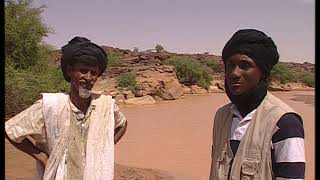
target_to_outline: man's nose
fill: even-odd
[[[90,80],[93,78],[92,73],[91,75],[91,71],[89,71],[85,74],[84,78],[85,76],[85,79]]]
[[[241,74],[241,69],[237,66],[235,66],[230,73],[231,77],[239,77]]]

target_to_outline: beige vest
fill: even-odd
[[[212,158],[210,176],[210,180],[226,180],[228,177],[229,169],[231,168],[230,175],[230,179],[235,180],[264,180],[264,179],[268,180],[273,179],[271,151],[272,139],[273,131],[280,118],[286,113],[292,112],[296,114],[295,111],[286,104],[268,92],[266,96],[257,109],[243,138],[240,143],[231,167],[230,168],[230,161],[232,160],[233,156],[229,141],[233,114],[231,113],[230,108],[231,104],[228,104],[219,109],[216,114],[214,121]]]

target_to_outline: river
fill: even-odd
[[[206,95],[189,95],[174,101],[164,101],[154,105],[134,106],[120,106],[121,111],[125,114],[128,120],[128,125],[127,132],[115,147],[115,159],[117,163],[129,166],[145,168],[150,168],[165,171],[176,178],[174,180],[208,180],[210,167],[213,118],[216,111],[219,107],[228,102],[227,96],[223,93],[214,93]],[[305,95],[310,99],[314,98],[314,91],[292,91],[290,92],[273,92],[273,94],[283,100],[288,104],[302,116],[304,123],[305,132],[306,166],[306,179],[310,180],[315,178],[315,106],[312,104],[306,104],[301,101],[293,101],[297,94],[302,100]],[[5,148],[5,173],[6,179],[31,179],[35,171],[34,160],[30,157],[15,149],[6,141]]]

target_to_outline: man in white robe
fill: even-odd
[[[86,38],[82,37],[75,37],[66,45],[62,49],[61,67],[64,77],[70,84],[70,93],[42,93],[43,97],[34,104],[9,120],[5,124],[5,130],[7,139],[17,148],[30,155],[36,159],[38,172],[37,179],[63,180],[70,179],[86,179],[84,180],[99,179],[110,180],[114,179],[114,145],[122,137],[126,130],[127,124],[126,118],[120,111],[111,96],[90,93],[98,77],[106,70],[107,64],[107,54],[103,49]]]

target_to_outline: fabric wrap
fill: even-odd
[[[115,124],[114,119],[114,105],[115,103],[111,96],[100,95],[92,100],[91,104],[95,104],[96,108],[91,114],[87,140],[85,165],[84,174],[84,180],[96,180],[100,179],[109,180],[114,180],[114,128]],[[48,154],[50,154],[43,176],[43,180],[62,180],[66,179],[67,171],[67,143],[69,132],[71,109],[69,96],[62,93],[43,93],[43,105],[47,137],[48,139]],[[44,172],[37,172],[40,174]]]
[[[262,32],[254,29],[243,29],[236,32],[226,44],[223,49],[222,54],[222,58],[225,64],[229,57],[235,54],[244,54],[248,56],[255,61],[258,66],[267,77],[268,77],[273,66],[277,63],[279,59],[279,55],[277,49],[277,47],[272,39]]]
[[[101,47],[84,37],[79,37],[77,36],[68,42],[68,44],[62,47],[61,67],[63,74],[64,78],[69,82],[71,81],[70,77],[68,75],[67,69],[68,65],[72,65],[73,63],[80,62],[91,65],[98,65],[100,70],[99,76],[100,75],[105,71],[105,70],[107,66],[107,60],[108,62],[107,54]]]

